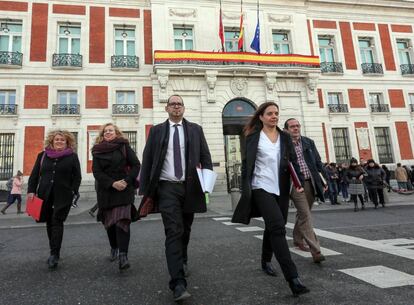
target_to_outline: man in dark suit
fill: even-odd
[[[326,183],[323,182],[319,172],[326,180],[326,173],[321,160],[320,156],[313,140],[307,137],[301,135],[301,126],[298,120],[294,118],[289,118],[284,125],[284,129],[290,134],[296,154],[301,173],[304,178],[304,193],[297,192],[293,187],[290,194],[297,210],[296,220],[293,232],[294,245],[302,250],[311,252],[314,262],[319,263],[326,258],[321,254],[319,242],[314,232],[311,217],[311,209],[315,200],[315,194],[323,203],[324,199],[324,193],[327,188]],[[304,241],[305,241],[309,248],[305,246]]]
[[[200,185],[196,169],[198,167],[212,169],[212,161],[208,146],[201,126],[190,122],[183,118],[185,109],[183,99],[178,95],[172,95],[168,100],[165,109],[169,116],[168,120],[151,128],[144,151],[140,176],[140,194],[144,196],[139,211],[141,217],[149,213],[161,212],[166,236],[165,248],[168,267],[171,278],[169,286],[173,293],[175,302],[190,297],[186,289],[187,283],[185,279],[187,271],[187,249],[190,237],[191,227],[194,217],[194,213],[206,212],[205,196]]]

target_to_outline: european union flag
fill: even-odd
[[[260,27],[259,20],[258,18],[254,38],[250,46],[252,49],[258,52],[259,55],[260,53]]]

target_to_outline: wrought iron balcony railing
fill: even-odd
[[[346,104],[328,104],[328,108],[330,113],[348,113],[348,105]]]
[[[414,112],[414,104],[410,104],[410,110],[413,114]]]
[[[82,66],[82,55],[78,54],[59,53],[61,54],[53,54],[52,66],[55,67],[68,67],[81,68]]]
[[[382,112],[389,112],[389,105],[387,104],[371,104],[370,106],[371,112],[377,112],[375,113]]]
[[[116,69],[138,69],[139,67],[139,58],[136,56],[119,55],[115,55],[111,57],[111,68]]]
[[[138,104],[113,104],[112,109],[112,113],[118,115],[133,115],[138,114]]]
[[[0,115],[17,115],[17,105],[13,104],[0,104]]]
[[[52,114],[55,115],[79,115],[80,113],[80,105],[78,104],[56,104],[52,105]]]
[[[414,64],[402,64],[401,66],[400,64],[401,74],[404,75],[414,75]]]
[[[0,51],[0,65],[17,66],[22,66],[22,60],[23,54],[19,52],[14,52]]]
[[[382,64],[376,63],[362,63],[361,66],[363,74],[384,74]]]
[[[343,68],[342,63],[338,62],[321,62],[320,65],[322,74],[323,73],[334,73],[343,74]]]

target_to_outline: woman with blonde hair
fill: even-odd
[[[21,206],[22,198],[21,196],[22,192],[23,178],[23,174],[19,169],[17,173],[17,174],[10,179],[11,182],[10,189],[7,200],[7,204],[1,211],[2,214],[6,214],[5,212],[17,199],[17,214],[21,214]]]
[[[78,192],[81,180],[81,175],[79,159],[75,151],[75,138],[71,132],[64,130],[54,130],[49,132],[46,138],[44,151],[39,153],[31,173],[28,183],[28,192],[27,197],[32,198],[34,194],[43,200],[43,205],[39,222],[46,222],[47,233],[49,241],[50,251],[50,256],[48,260],[48,265],[50,269],[56,269],[60,256],[64,227],[64,223],[70,211],[73,195]]]
[[[114,261],[119,257],[119,269],[123,270],[130,267],[127,256],[130,236],[131,211],[134,207],[135,193],[134,185],[140,169],[140,163],[135,153],[130,146],[128,141],[123,135],[117,126],[111,123],[107,123],[101,127],[99,134],[92,149],[93,159],[92,170],[97,183],[98,220],[102,221],[106,230],[111,248],[110,255],[110,261]]]

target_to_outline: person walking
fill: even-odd
[[[286,237],[286,231],[285,226],[287,219],[290,189],[289,162],[292,163],[303,185],[303,177],[300,170],[290,135],[280,130],[277,126],[279,119],[279,106],[273,102],[266,102],[260,105],[244,129],[246,137],[246,152],[242,162],[242,194],[232,218],[233,223],[249,224],[251,218],[263,216],[265,224],[265,230],[263,235],[262,254],[262,262],[270,261],[272,253],[268,253],[267,249],[271,248],[278,262],[294,296],[309,292],[308,288],[301,283],[296,266],[291,257]],[[297,191],[303,193],[303,188],[298,186]]]
[[[391,187],[390,183],[391,173],[390,171],[385,164],[381,166],[385,173],[385,178],[386,186],[388,190],[388,192],[391,192]]]
[[[397,167],[395,170],[395,177],[397,181],[399,190],[404,191],[408,189],[407,185],[408,177],[407,172],[401,165],[401,163],[397,163]]]
[[[39,153],[29,178],[27,196],[30,200],[36,194],[43,202],[39,222],[46,222],[47,233],[49,241],[50,251],[50,255],[47,262],[49,269],[56,269],[60,258],[60,254],[64,230],[64,223],[69,213],[71,206],[74,194],[77,193],[81,182],[81,175],[79,159],[75,151],[75,138],[71,132],[64,130],[53,130],[48,133],[46,138],[44,151]]]
[[[128,253],[130,238],[130,224],[132,220],[131,212],[134,210],[135,191],[134,186],[135,181],[140,169],[140,163],[135,153],[130,146],[128,140],[122,133],[117,126],[111,123],[107,123],[102,126],[96,139],[95,144],[92,148],[93,161],[92,168],[93,174],[97,182],[97,201],[99,208],[97,219],[102,222],[106,230],[110,246],[110,261],[114,261],[119,257],[119,269],[124,270],[129,268]]]
[[[2,214],[6,214],[6,210],[17,200],[17,214],[21,214],[23,213],[21,210],[22,196],[23,177],[23,173],[19,170],[16,175],[12,177],[11,190],[10,188],[9,192],[6,205],[1,211]]]
[[[168,98],[165,110],[168,114],[168,120],[151,128],[148,137],[143,154],[143,163],[140,176],[140,186],[139,193],[144,196],[139,209],[139,215],[143,217],[150,213],[160,212],[163,220],[166,238],[165,243],[165,251],[170,278],[169,287],[173,292],[173,297],[176,302],[190,297],[185,277],[188,273],[188,256],[187,252],[194,213],[202,213],[207,211],[205,196],[198,180],[197,167],[208,169],[213,169],[210,152],[201,126],[184,119],[185,106],[182,97],[178,95],[173,95]]]
[[[358,162],[355,158],[351,158],[349,167],[345,174],[345,176],[349,185],[349,193],[351,196],[351,201],[354,202],[354,212],[358,211],[357,198],[359,198],[361,203],[361,209],[363,210],[365,209],[364,200],[363,196],[365,192],[363,182],[365,172],[359,164],[358,166]]]
[[[336,164],[332,161],[331,163],[327,165],[325,169],[327,174],[328,187],[329,197],[331,204],[331,205],[335,205],[340,204],[337,200],[338,192],[338,182],[337,182],[339,178],[338,172],[336,168]]]
[[[383,181],[384,181],[386,175],[382,168],[372,159],[367,160],[367,167],[366,169],[367,175],[364,179],[371,199],[376,209],[378,206],[378,198],[380,204],[385,207],[384,195],[383,191],[384,185]]]
[[[349,186],[346,180],[345,175],[346,171],[348,168],[347,164],[346,163],[342,163],[338,168],[338,172],[340,188],[342,196],[343,202],[344,203],[348,202],[349,193],[348,192],[348,188]]]
[[[293,231],[293,241],[295,246],[304,251],[310,251],[314,262],[319,263],[326,259],[321,253],[319,241],[313,229],[311,212],[316,196],[324,202],[324,193],[327,187],[322,180],[320,174],[326,179],[326,173],[318,151],[313,140],[305,136],[301,135],[301,126],[298,120],[294,118],[289,118],[284,124],[284,130],[288,132],[291,137],[295,151],[301,174],[304,176],[304,192],[299,192],[292,186],[290,196],[297,210],[295,223]],[[309,246],[305,247],[305,242]]]

